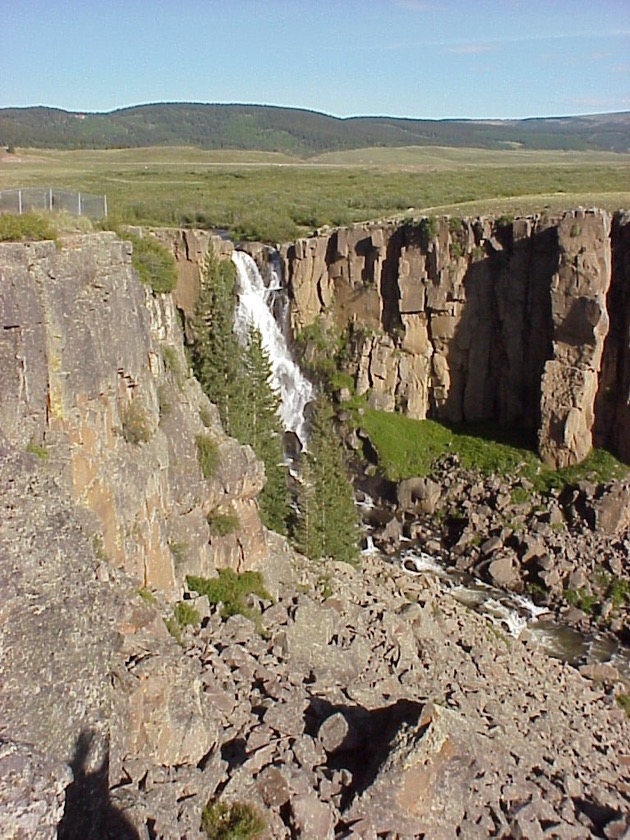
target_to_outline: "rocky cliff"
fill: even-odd
[[[390,411],[399,410],[417,418],[432,417],[454,422],[490,419],[537,430],[541,457],[555,467],[581,461],[595,441],[613,448],[626,460],[630,460],[628,429],[629,382],[628,342],[630,318],[628,295],[630,216],[619,213],[613,219],[604,211],[579,209],[558,217],[537,216],[515,219],[425,219],[418,222],[368,224],[330,231],[283,247],[281,252],[292,297],[292,322],[296,333],[317,321],[343,335],[351,356],[346,368],[352,373],[358,394],[368,392],[370,405]]]
[[[171,773],[183,765],[191,772],[216,743],[217,731],[208,706],[201,702],[200,663],[192,664],[171,637],[157,608],[181,598],[185,574],[212,576],[217,568],[264,569],[271,589],[289,554],[283,540],[262,527],[256,500],[265,476],[251,449],[224,435],[215,409],[188,370],[175,305],[170,295],[157,295],[140,283],[131,263],[131,247],[111,232],[65,237],[58,242],[0,244],[0,587],[1,744],[0,837],[55,836],[66,838],[136,837],[143,817],[128,819],[111,803],[109,789],[150,773]],[[240,526],[233,534],[213,536],[206,517],[216,511],[235,513]],[[216,462],[211,473],[202,474],[198,439],[210,440]],[[201,799],[190,823],[198,830]]]
[[[186,574],[210,574],[215,567],[260,568],[267,558],[273,538],[265,532],[258,516],[256,497],[264,481],[262,469],[250,449],[225,436],[216,412],[188,371],[175,306],[169,295],[156,295],[139,283],[131,264],[131,247],[110,233],[65,238],[58,247],[52,242],[0,245],[1,322],[0,345],[0,429],[16,448],[38,452],[52,473],[58,474],[73,499],[93,513],[93,529],[105,555],[143,584],[176,593]],[[241,525],[237,534],[212,537],[205,517],[216,508],[236,514]],[[203,478],[195,439],[208,435],[221,454],[214,475]]]

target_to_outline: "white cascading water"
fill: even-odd
[[[305,378],[292,356],[283,330],[276,320],[272,311],[274,293],[282,289],[279,274],[274,269],[270,286],[266,286],[255,262],[249,254],[241,251],[234,251],[232,258],[237,270],[237,281],[238,303],[235,315],[234,329],[241,340],[245,342],[250,327],[255,327],[261,334],[263,347],[268,354],[271,367],[271,384],[280,396],[281,404],[279,413],[284,430],[294,432],[304,446],[306,442],[305,408],[315,397],[314,385]]]

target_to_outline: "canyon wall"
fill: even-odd
[[[264,480],[263,468],[250,450],[224,434],[216,410],[190,375],[175,305],[170,295],[157,295],[139,282],[131,265],[131,247],[110,232],[62,238],[59,244],[47,242],[0,245],[0,390],[0,429],[10,444],[35,453],[76,501],[91,513],[94,538],[104,556],[142,584],[176,594],[187,574],[210,575],[216,567],[259,568],[266,564],[275,538],[261,526],[256,499]],[[219,451],[218,467],[208,479],[202,475],[195,441],[199,435],[209,436]],[[206,517],[217,510],[236,514],[240,525],[237,533],[213,537]],[[181,295],[191,287],[183,282]]]
[[[594,442],[613,448],[624,460],[630,460],[629,406],[630,254],[630,216],[619,213],[612,219],[606,211],[578,209],[558,217],[536,216],[514,219],[425,219],[418,222],[367,224],[329,231],[282,247],[281,252],[292,301],[291,319],[296,334],[317,322],[321,331],[341,335],[349,356],[345,364],[359,394],[368,393],[370,406],[419,418],[431,417],[450,422],[492,420],[537,431],[540,454],[546,462],[559,468],[583,460]]]

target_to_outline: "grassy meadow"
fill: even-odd
[[[72,151],[24,150],[0,157],[0,189],[33,186],[55,186],[107,194],[110,213],[117,223],[227,228],[233,238],[282,242],[306,235],[325,225],[342,225],[372,219],[439,214],[462,215],[551,212],[578,206],[598,206],[610,209],[630,208],[630,156],[603,152],[497,151],[432,147],[377,148],[328,153],[304,161],[281,153],[219,150],[209,151],[186,147],[156,147],[152,148]]]

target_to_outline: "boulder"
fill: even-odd
[[[597,530],[601,531],[611,536],[620,536],[630,528],[630,481],[622,481],[608,486],[592,505],[595,513],[595,522]]]
[[[377,834],[389,832],[405,835],[426,835],[435,840],[445,840],[454,836],[453,832],[465,813],[471,793],[471,783],[480,768],[478,757],[483,756],[483,748],[476,734],[462,716],[453,711],[431,702],[426,705],[415,724],[403,724],[390,745],[387,755],[375,774],[374,780],[342,814],[345,821],[359,820]]]
[[[433,514],[437,507],[441,494],[441,486],[428,477],[416,477],[403,480],[398,484],[397,495],[399,507],[404,512]]]

